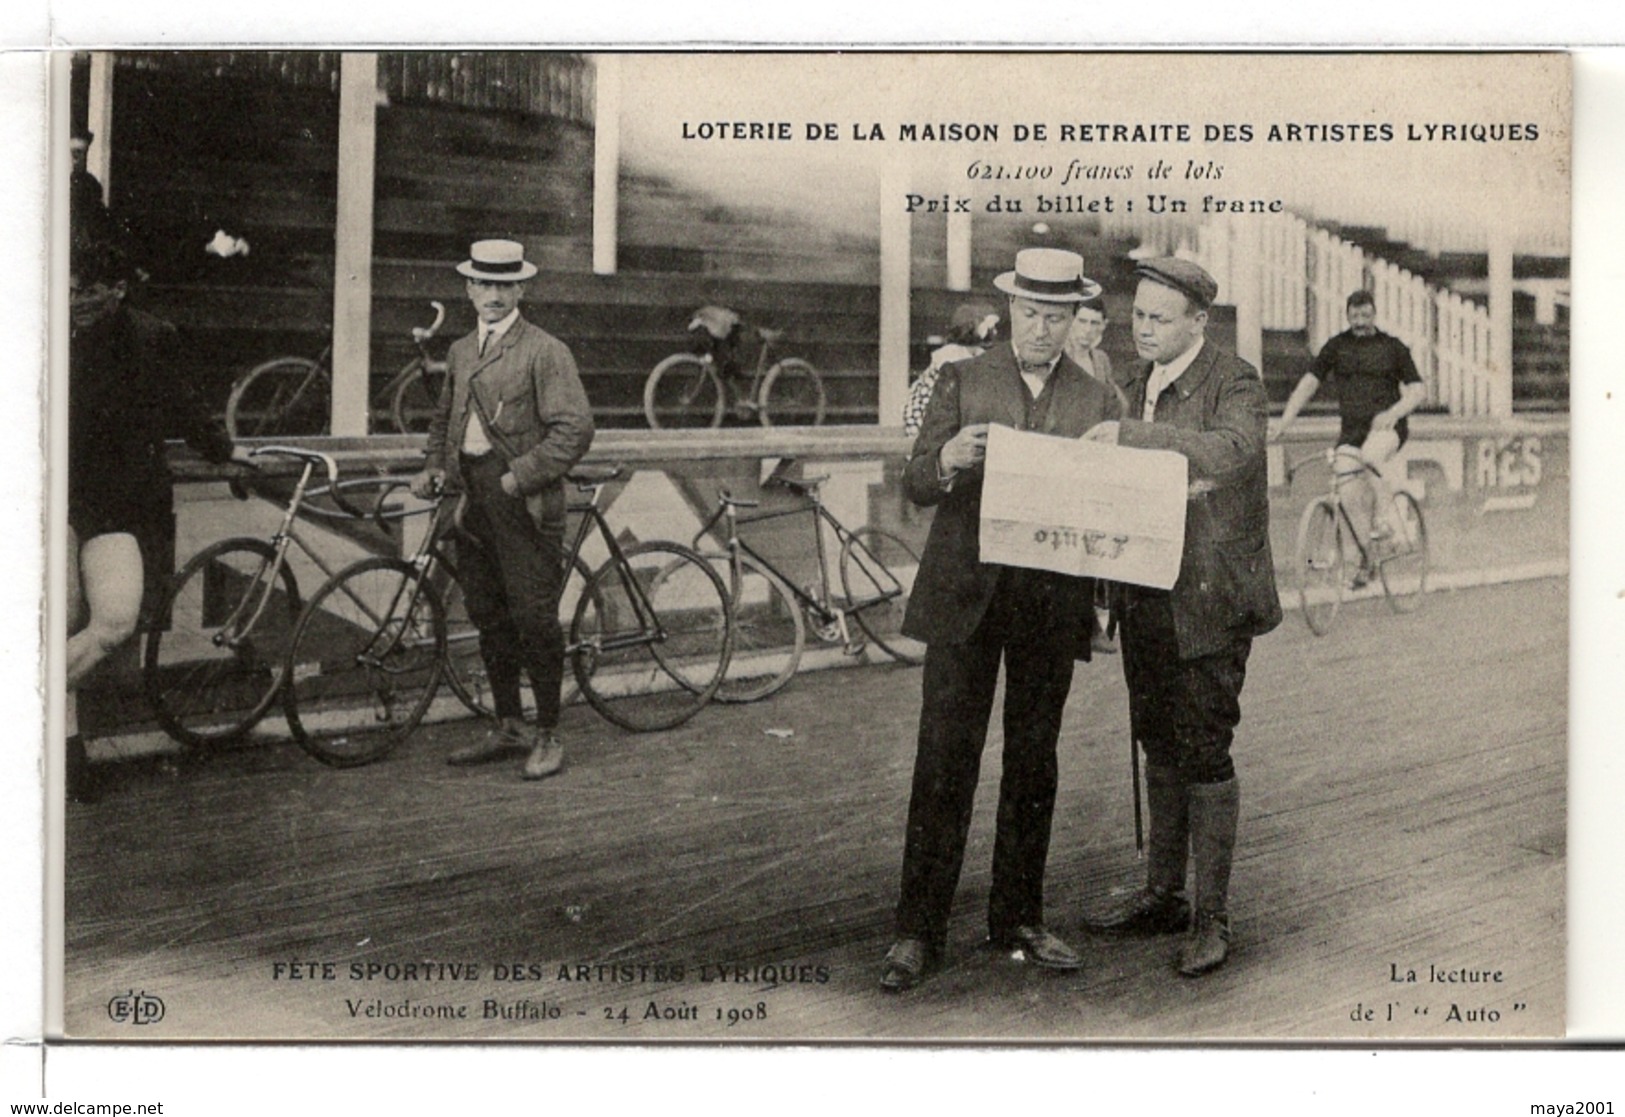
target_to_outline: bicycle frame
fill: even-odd
[[[845,608],[832,607],[828,560],[823,544],[822,526],[827,523],[834,533],[837,543],[844,547],[852,534],[823,504],[815,488],[803,493],[806,503],[796,507],[748,516],[739,516],[738,507],[727,494],[723,493],[718,507],[697,532],[691,546],[700,551],[702,542],[724,518],[729,524],[723,542],[728,554],[731,569],[737,567],[736,555],[741,552],[748,555],[769,572],[780,579],[805,609],[811,610],[822,625],[836,624],[842,643],[850,646],[853,642],[847,626],[847,616],[898,595],[893,592],[855,606],[849,601]],[[788,576],[738,534],[740,525],[760,523],[809,513],[813,518],[814,549],[817,556],[822,601],[807,593],[796,580]]]
[[[566,576],[574,568],[589,535],[596,528],[609,553],[608,562],[618,567],[639,621],[639,632],[606,642],[597,637],[597,648],[613,651],[666,640],[666,633],[641,584],[631,574],[630,563],[598,505],[601,490],[618,474],[598,480],[576,482],[578,490],[590,494],[587,500],[570,506],[568,511],[580,515],[571,544],[565,549],[563,568]],[[467,497],[460,494],[448,515],[444,500],[433,508],[434,519],[415,553],[407,561],[422,573],[418,586],[428,584],[441,564],[455,569],[440,550],[449,530],[459,530]],[[379,496],[374,518],[400,518],[415,513],[405,512],[389,517],[384,514],[382,506],[390,491],[404,482],[397,482]],[[383,616],[372,617],[376,623],[393,614],[400,600],[397,596]],[[568,656],[589,644],[567,642],[564,653]],[[362,602],[356,604],[371,617],[372,613]],[[412,608],[416,605],[415,599],[407,604]],[[464,537],[472,542],[472,537],[463,532]]]
[[[1303,467],[1317,463],[1326,463],[1332,470],[1331,484],[1325,498],[1331,501],[1359,552],[1362,562],[1369,562],[1372,554],[1369,538],[1363,538],[1356,528],[1343,496],[1333,460],[1334,451],[1318,453],[1304,457],[1288,465],[1287,470],[1288,486]],[[1360,459],[1361,473],[1368,472],[1382,481],[1381,472],[1368,462]],[[1346,476],[1360,476],[1357,472]]]
[[[344,500],[331,459],[319,454],[285,447],[269,446],[250,451],[252,456],[274,456],[291,457],[302,461],[303,465],[293,490],[283,508],[281,521],[269,541],[275,557],[260,579],[258,594],[245,597],[239,607],[239,611],[252,600],[256,601],[245,623],[238,624],[235,613],[212,639],[216,646],[227,644],[235,647],[258,623],[276,587],[287,558],[290,543],[295,544],[330,580],[336,572],[297,532],[297,518],[308,496],[326,494],[332,496],[346,518],[356,518],[360,514]],[[327,464],[330,482],[324,489],[310,490],[310,482],[317,464]],[[227,630],[238,634],[230,640],[223,638]]]

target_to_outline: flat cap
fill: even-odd
[[[1205,310],[1213,304],[1218,292],[1218,284],[1207,271],[1195,263],[1174,257],[1138,261],[1135,270],[1136,276],[1156,282],[1185,294],[1198,309]]]

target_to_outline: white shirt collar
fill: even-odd
[[[1164,390],[1175,382],[1194,362],[1205,344],[1205,338],[1199,340],[1173,361],[1165,365],[1153,364],[1147,384],[1143,416],[1146,421],[1151,421],[1157,401]]]
[[[1040,395],[1048,381],[1054,374],[1063,354],[1059,354],[1048,363],[1048,372],[1041,374],[1027,371],[1017,356],[1018,371],[1034,399]]]
[[[1162,366],[1153,366],[1152,376],[1156,377],[1158,368],[1162,370],[1162,382],[1165,387],[1175,382],[1195,361],[1205,344],[1205,338],[1198,341],[1172,362]]]
[[[517,319],[519,315],[519,310],[517,307],[497,323],[489,324],[481,320],[479,324],[479,341],[482,346],[488,344],[487,339],[501,339]]]

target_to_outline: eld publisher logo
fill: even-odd
[[[114,996],[108,1003],[107,1009],[110,1019],[116,1023],[144,1026],[154,1024],[162,1020],[165,1014],[164,1002],[156,996],[132,990],[125,994]]]

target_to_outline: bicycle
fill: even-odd
[[[1391,608],[1398,614],[1416,610],[1426,589],[1429,561],[1427,530],[1420,503],[1410,493],[1397,489],[1389,490],[1388,532],[1363,539],[1338,488],[1336,447],[1301,459],[1288,466],[1288,485],[1302,467],[1322,461],[1333,468],[1331,491],[1312,500],[1303,513],[1298,526],[1294,560],[1300,603],[1308,627],[1318,636],[1328,633],[1346,591],[1352,588],[1344,571],[1349,558],[1358,556],[1358,571],[1375,575]],[[1362,469],[1380,476],[1374,466],[1361,460]]]
[[[284,356],[262,362],[236,378],[226,404],[225,423],[232,438],[311,436],[328,433],[332,380],[331,363],[332,345],[331,338],[315,358]],[[411,336],[419,352],[374,395],[370,406],[375,414],[387,414],[398,433],[426,433],[448,365],[446,361],[432,356],[427,345],[442,326],[446,310],[441,302],[430,301],[436,315],[430,327],[412,327]]]
[[[695,342],[692,351],[669,355],[657,364],[646,379],[643,396],[645,416],[652,429],[719,428],[730,405],[744,419],[754,414],[762,425],[821,426],[827,407],[826,389],[816,367],[800,357],[785,357],[769,364],[772,347],[784,337],[784,330],[756,328],[759,345],[756,363],[747,385],[735,351],[742,324],[738,314],[724,307],[706,306],[696,312],[687,329]]]
[[[855,620],[862,634],[894,659],[911,666],[923,662],[923,645],[899,633],[919,558],[912,548],[892,532],[866,526],[850,532],[823,504],[819,488],[826,477],[799,479],[776,475],[767,482],[791,489],[806,501],[797,507],[741,518],[738,511],[759,506],[759,501],[737,499],[725,490],[719,492],[718,507],[695,536],[693,546],[713,562],[726,564],[729,594],[734,620],[734,648],[728,676],[716,693],[720,702],[756,701],[780,690],[796,672],[804,653],[808,624],[822,642],[840,643],[847,655],[861,655],[865,641],[852,633],[847,619]],[[804,589],[738,535],[740,525],[805,514],[812,518],[813,546],[818,559],[818,580]],[[826,523],[841,546],[839,568],[843,597],[832,594],[823,533]],[[702,541],[722,522],[724,552],[702,550]]]
[[[316,758],[335,767],[352,767],[381,759],[423,722],[450,658],[445,605],[432,575],[448,561],[440,546],[457,518],[436,500],[430,527],[411,559],[376,557],[361,560],[333,575],[302,610],[287,657],[284,703],[290,727],[299,743]],[[597,505],[601,489],[623,472],[617,467],[606,471],[577,470],[569,480],[589,496],[565,561],[575,568],[584,542],[595,529],[611,556],[587,581],[575,606],[565,650],[582,697],[605,719],[633,732],[669,729],[689,719],[710,700],[726,673],[731,646],[731,621],[723,581],[700,555],[676,543],[646,542],[623,548]],[[488,714],[482,692],[450,672],[451,686],[465,705]]]
[[[303,463],[276,530],[266,539],[244,536],[217,541],[189,559],[175,575],[159,611],[160,622],[147,639],[143,662],[143,690],[160,725],[176,741],[198,747],[218,745],[242,739],[261,721],[279,694],[285,658],[302,605],[296,577],[286,558],[292,544],[327,575],[333,571],[298,531],[297,518],[303,513],[348,518],[365,516],[345,495],[334,460],[326,454],[289,447],[269,446],[252,449],[249,456],[286,458]],[[330,512],[307,504],[311,497],[330,497],[340,511]],[[326,472],[326,487],[312,489],[309,485],[318,466]],[[244,500],[248,495],[235,480],[233,491]]]

